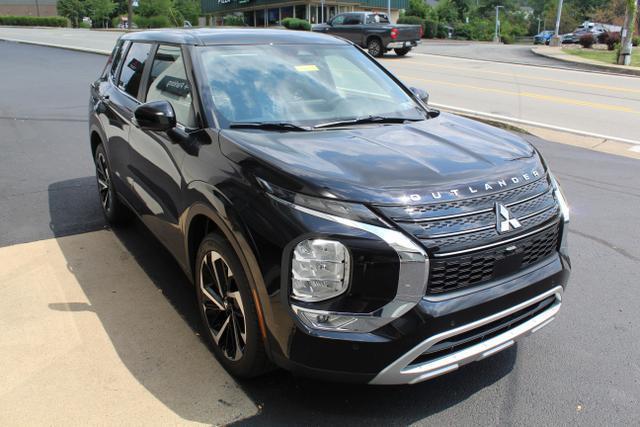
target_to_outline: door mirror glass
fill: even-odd
[[[176,127],[176,116],[172,105],[167,101],[162,100],[160,101],[154,101],[143,104],[137,107],[134,112],[135,125],[144,130],[159,131],[167,131]]]
[[[428,92],[422,89],[411,87],[410,89],[416,97],[417,96],[424,104],[428,105],[429,97],[429,96]]]

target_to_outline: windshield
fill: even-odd
[[[405,118],[409,120],[420,120],[425,118],[425,111],[387,75],[362,53],[351,46],[321,45],[253,45],[249,46],[213,46],[199,48],[205,75],[218,119],[223,127],[243,122],[264,123],[288,123],[309,127],[328,122],[356,119],[373,116],[382,117]]]

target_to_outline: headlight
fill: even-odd
[[[568,203],[566,198],[557,180],[554,175],[550,173],[549,175],[551,179],[554,195],[558,202],[560,207],[561,213],[565,222],[569,222],[570,218],[570,211]]]
[[[316,302],[326,300],[337,296],[345,292],[348,287],[350,271],[350,256],[348,251],[342,243],[336,241],[317,239],[309,239],[298,243],[294,250],[292,262],[292,299],[308,302]]]

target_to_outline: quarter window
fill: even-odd
[[[159,45],[153,61],[151,72],[149,78],[149,86],[146,99],[147,102],[154,101],[165,100],[171,103],[175,111],[177,121],[184,126],[188,128],[197,128],[192,100],[190,85],[186,73],[182,55],[181,48],[177,46],[173,46]]]
[[[331,23],[333,25],[343,25],[345,20],[345,15],[339,15],[335,17]]]
[[[127,54],[120,73],[118,87],[126,92],[130,95],[135,98],[137,97],[139,88],[143,73],[145,64],[150,52],[151,45],[146,43],[133,43]]]
[[[113,58],[112,65],[110,71],[110,76],[115,78],[119,66],[122,59],[123,54],[126,50],[129,44],[129,41],[119,42],[117,49]]]

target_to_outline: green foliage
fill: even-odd
[[[173,0],[139,0],[139,5],[136,12],[142,17],[150,18],[156,16],[164,16],[166,17],[170,15],[173,4]],[[136,22],[136,24],[141,25]]]
[[[459,18],[459,13],[456,4],[451,0],[440,0],[435,9],[439,22],[444,23],[453,24],[457,22]]]
[[[116,7],[116,5],[113,1],[109,0],[86,0],[86,11],[88,15],[92,20],[95,26],[101,27],[104,26],[104,22],[109,19]]]
[[[60,15],[65,17],[69,19],[74,27],[78,27],[79,22],[85,13],[85,5],[83,1],[79,0],[57,0],[57,10]]]
[[[436,20],[437,16],[433,8],[425,3],[424,0],[409,0],[409,6],[405,12],[405,16],[413,16],[418,17],[424,19],[432,19]]]
[[[91,25],[87,22],[81,21],[79,24],[79,28],[82,28],[87,29],[91,28]]]
[[[24,16],[0,16],[0,25],[25,26],[61,27],[69,27],[69,20],[65,17],[58,16],[46,17]]]
[[[178,16],[180,21],[188,20],[192,25],[198,25],[198,18],[200,15],[200,2],[197,0],[174,0],[174,5],[175,11]]]
[[[116,16],[111,20],[111,24],[112,28],[118,28],[118,27],[120,24],[121,20],[120,16]]]
[[[244,26],[244,19],[241,17],[234,15],[228,15],[223,18],[223,25],[226,26]]]
[[[292,30],[311,31],[311,26],[309,22],[303,19],[293,18],[284,18],[281,22],[284,27],[288,29]]]
[[[463,39],[481,41],[489,41],[493,39],[495,27],[493,23],[485,19],[477,18],[473,18],[468,24],[458,23],[454,28],[454,33],[456,38]]]
[[[632,39],[632,44],[635,48],[636,47],[640,44],[640,36],[634,36]]]
[[[173,24],[167,16],[159,15],[148,17],[141,16],[136,14],[133,19],[134,23],[140,28],[164,28],[173,26]]]

